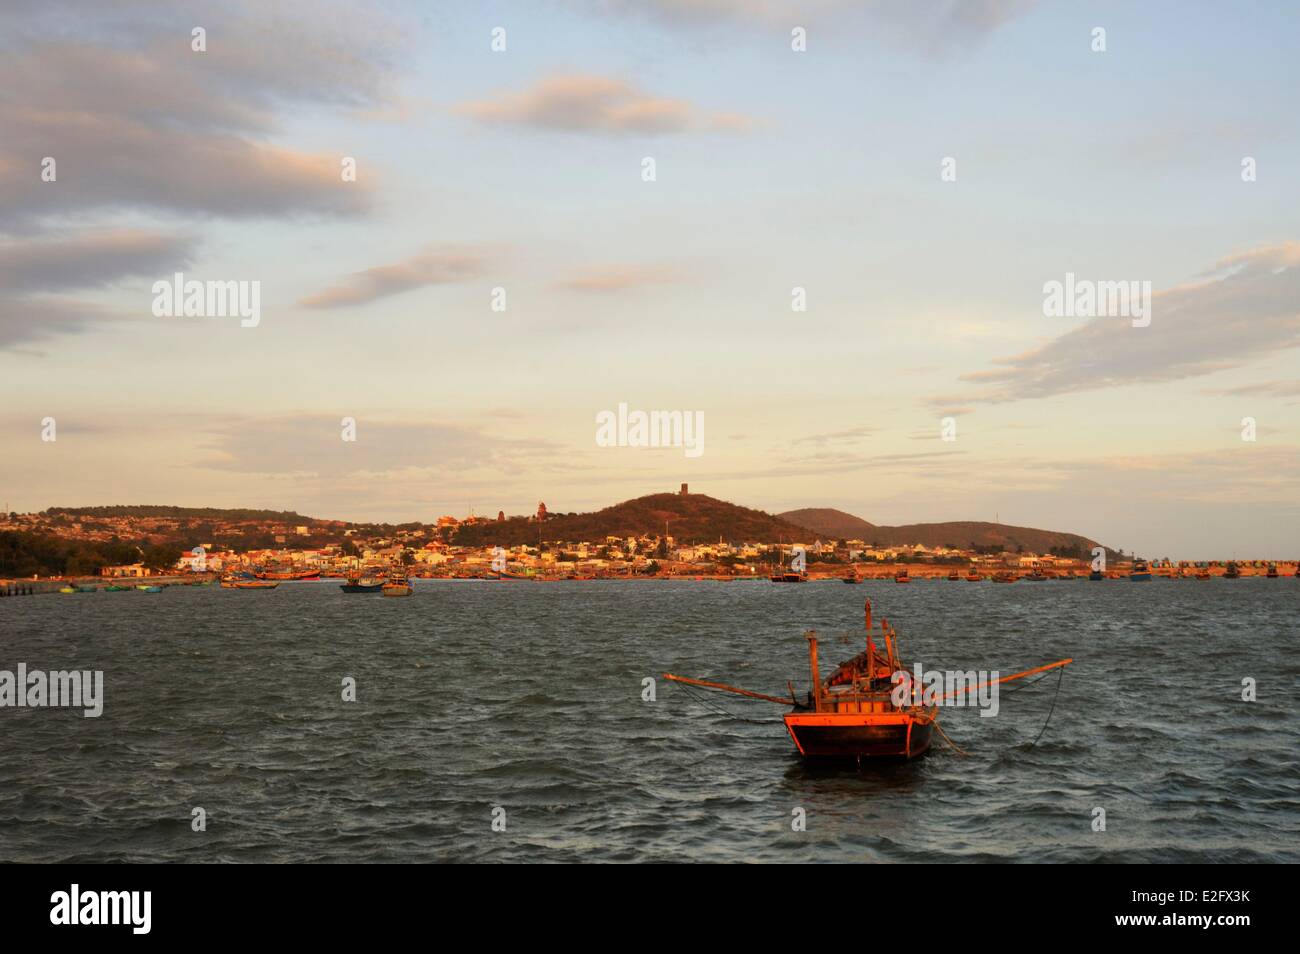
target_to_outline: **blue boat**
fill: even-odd
[[[1150,581],[1153,577],[1148,563],[1144,561],[1139,560],[1134,562],[1133,568],[1129,576],[1130,581]]]

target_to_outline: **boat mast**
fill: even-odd
[[[808,631],[805,636],[809,643],[810,665],[810,670],[812,685],[814,711],[821,711],[822,689],[819,672],[817,638],[815,631]]]

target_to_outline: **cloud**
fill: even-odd
[[[472,250],[430,250],[399,263],[371,268],[352,274],[345,283],[304,298],[299,304],[309,308],[327,309],[360,305],[417,288],[432,285],[463,282],[480,274],[485,264],[485,254]]]
[[[661,134],[695,132],[744,132],[753,126],[752,119],[732,113],[705,113],[686,101],[654,96],[637,90],[623,80],[587,74],[559,74],[542,79],[529,90],[498,93],[491,99],[460,104],[454,108],[455,113],[486,123],[524,125],[559,131],[580,131],[619,134]]]
[[[661,266],[611,265],[589,267],[560,283],[558,287],[579,291],[610,292],[622,291],[646,286],[673,283],[680,280],[679,274],[672,268]]]
[[[1300,243],[1289,242],[1261,247],[1225,258],[1200,274],[1196,280],[1153,295],[1151,325],[1134,328],[1128,319],[1097,318],[1023,354],[995,359],[996,368],[962,375],[962,380],[984,386],[981,392],[957,398],[964,401],[1003,402],[1134,384],[1166,382],[1209,374],[1300,345]],[[936,402],[952,403],[953,395],[934,398]]]
[[[370,17],[339,26],[323,11],[251,8],[235,4],[216,11],[186,3],[156,4],[123,3],[111,8],[53,0],[51,8],[65,17],[7,14],[0,21],[0,54],[5,60],[5,93],[0,100],[0,231],[27,228],[35,221],[94,210],[157,210],[248,217],[306,213],[352,215],[368,207],[370,195],[365,182],[342,182],[339,156],[298,151],[272,142],[281,129],[280,109],[314,106],[377,109],[394,99],[378,50],[387,39]],[[206,53],[190,49],[190,29],[201,22],[208,31]],[[57,180],[41,180],[41,161],[47,156],[57,161]]]
[[[844,0],[571,0],[580,8],[642,17],[673,27],[687,28],[736,24],[789,29],[798,24],[808,28],[814,44],[824,37],[830,43],[846,37],[883,37],[896,45],[928,57],[948,56],[968,49],[1009,22],[1031,11],[1038,0]]]
[[[812,444],[820,446],[826,446],[858,443],[880,430],[866,425],[834,432],[811,435],[795,439],[793,444]]]
[[[233,421],[218,428],[209,447],[214,456],[197,465],[249,474],[310,479],[379,479],[388,475],[418,480],[440,476],[459,479],[469,471],[484,469],[515,472],[533,467],[540,461],[563,455],[563,447],[542,439],[501,436],[470,427],[442,423],[381,420],[357,416],[355,442],[341,440],[340,416],[297,415]]]
[[[157,277],[159,273],[188,262],[193,252],[193,242],[189,237],[132,229],[105,229],[73,232],[18,241],[0,239],[0,287],[8,294],[15,292],[44,292],[75,288],[99,287],[129,276]]]
[[[1300,396],[1300,380],[1287,380],[1264,382],[1225,389],[1210,390],[1205,393],[1222,396],[1239,397],[1259,396],[1268,397],[1283,397]]]
[[[77,289],[99,288],[130,277],[156,277],[187,265],[193,253],[193,241],[189,237],[141,230],[82,230],[21,240],[0,240],[0,346],[0,350],[17,351],[16,346],[61,334],[80,333],[104,323],[133,317],[90,303],[40,294]]]

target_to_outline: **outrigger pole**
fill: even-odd
[[[720,683],[695,679],[665,672],[662,677],[671,681],[730,692],[752,698],[784,705],[797,705],[793,692],[789,698],[768,695]],[[980,688],[998,683],[1013,681],[1062,667],[1073,663],[1072,657],[984,683],[973,690],[965,688],[955,690],[939,697],[940,700],[964,692],[976,691]]]
[[[724,684],[685,677],[670,673],[662,673],[665,679],[686,684],[726,691],[761,700],[784,705],[797,704],[792,692],[791,698],[778,697],[755,692]]]
[[[977,692],[981,688],[1004,682],[1009,682],[1069,665],[1074,661],[1071,657],[1056,662],[987,682],[972,689],[963,688],[954,690],[939,697],[939,701],[964,692]]]

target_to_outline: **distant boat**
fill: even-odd
[[[248,590],[267,590],[277,588],[280,582],[266,581],[242,578],[236,578],[232,579],[223,579],[220,584],[222,588]]]
[[[1140,582],[1152,580],[1152,574],[1148,563],[1142,560],[1138,560],[1134,562],[1132,570],[1129,575],[1130,581]]]
[[[806,581],[805,575],[799,573],[791,572],[789,573],[775,574],[770,577],[771,582],[778,583],[801,583]]]
[[[1024,577],[1024,580],[1036,582],[1045,581],[1049,578],[1039,569],[1035,568],[1032,572]]]
[[[136,589],[143,592],[150,593],[158,593],[162,592],[162,587],[158,585],[137,585]]]
[[[978,582],[984,579],[983,575],[973,569],[965,575],[965,580],[969,582]]]
[[[850,584],[857,584],[862,582],[855,571],[851,571],[841,578],[843,583]]]
[[[66,586],[62,587],[58,590],[59,593],[68,594],[74,594],[78,591],[74,587]]]
[[[117,592],[130,590],[132,587],[113,584],[104,587],[106,592]]]
[[[79,593],[93,593],[98,592],[98,587],[93,584],[75,584],[75,591]]]
[[[907,569],[904,569],[897,572],[894,578],[894,582],[899,583],[910,583],[910,577]]]
[[[266,570],[256,573],[257,578],[263,580],[287,581],[302,580],[317,580],[321,577],[319,570],[300,571],[292,570]]]
[[[382,592],[384,597],[406,597],[413,594],[413,588],[408,579],[404,576],[396,576],[391,578],[386,582],[382,584]]]
[[[1101,581],[1106,579],[1106,576],[1104,572],[1100,570],[1093,570],[1089,573],[1088,580],[1093,581]]]
[[[947,579],[949,581],[960,581],[961,576],[958,570],[953,570],[948,574]]]
[[[1195,575],[1195,580],[1201,581],[1210,580],[1211,575],[1207,568],[1206,570],[1198,570]]]
[[[1266,576],[1268,578],[1279,578],[1279,573],[1276,564],[1269,564],[1267,569]]]
[[[1018,581],[1019,577],[1015,574],[1008,571],[998,571],[993,577],[993,582],[1004,583],[1013,583]]]
[[[380,592],[383,587],[383,581],[372,577],[364,577],[357,575],[350,575],[339,588],[345,593],[371,593]]]
[[[1230,561],[1227,565],[1224,574],[1224,578],[1229,579],[1239,579],[1242,575],[1238,566],[1234,561]]]

